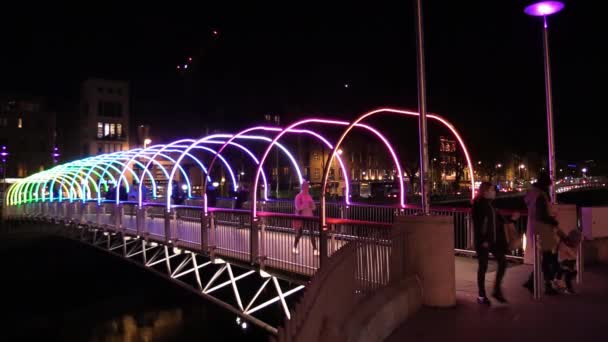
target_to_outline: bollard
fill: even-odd
[[[534,234],[534,244],[535,248],[534,261],[533,271],[534,277],[534,299],[539,301],[542,297],[542,281],[543,281],[541,269],[542,261],[541,253],[540,238],[538,234]]]

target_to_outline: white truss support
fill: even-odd
[[[142,249],[137,252],[129,255],[127,257],[129,258],[143,253],[144,255],[144,263],[148,262],[147,261],[147,251],[154,249],[154,247],[147,248],[143,247],[143,243],[140,247],[140,245],[138,245],[138,249]]]
[[[192,272],[193,272],[197,273],[197,281],[201,282],[200,281],[200,276],[198,275],[198,270],[212,263],[209,261],[199,266],[197,264],[196,260],[192,260],[193,264],[193,268],[187,270],[172,277],[176,279]],[[195,259],[194,253],[191,259]],[[202,284],[200,285],[201,289],[202,289]]]
[[[150,250],[146,248],[146,244],[147,244],[145,239],[142,239],[141,242],[142,246],[143,262],[145,265],[147,262],[147,251]]]
[[[132,257],[133,256],[141,253],[141,251],[140,251],[136,254],[134,254],[135,251],[140,249],[141,247],[142,246],[136,243],[133,246],[128,252],[126,256],[128,258]],[[133,241],[135,242],[135,240]]]
[[[196,254],[193,253],[192,256],[193,270],[194,270],[197,282],[198,287],[202,292],[202,283],[200,277],[199,270],[198,272],[199,267],[198,267],[196,258]],[[208,262],[204,264],[200,267],[203,267],[210,264],[212,262]]]
[[[232,287],[240,309],[243,310],[243,306],[242,303],[236,282],[236,281],[233,274],[231,265],[229,263],[228,266],[228,271],[230,279],[232,283]],[[250,271],[238,277],[243,277],[255,272],[256,271]]]
[[[259,289],[255,295],[245,309],[244,312],[247,312],[258,297],[270,281],[272,279],[267,279]]]
[[[268,306],[269,305],[274,303],[280,300],[279,296],[277,296],[272,299],[259,305],[256,307],[245,312],[245,314],[251,315],[253,313]],[[302,285],[300,285],[295,288],[291,290],[284,293],[283,296],[285,298],[294,293],[303,289],[305,287]]]
[[[236,281],[237,281],[246,277],[256,272],[252,270],[242,274],[235,278],[231,276],[229,280],[206,291],[204,292],[207,294],[217,290],[230,284],[233,284],[233,286],[236,286]],[[231,269],[229,269],[229,274],[231,271]]]
[[[168,256],[167,257],[167,253],[166,249],[159,249],[155,255],[155,256],[165,250],[165,256],[163,259],[157,260],[152,259],[146,266],[151,267],[163,262],[165,262],[170,265],[169,262],[169,260],[179,255],[176,254]]]
[[[226,264],[220,268],[212,277],[205,287],[202,292],[207,294],[207,290],[213,283],[224,271],[227,267],[227,264]]]
[[[130,240],[132,241],[122,244],[124,243],[120,243],[114,246],[109,249],[110,251],[115,250],[119,248],[127,248],[125,247],[132,244],[137,240]]]
[[[285,313],[288,319],[290,319],[290,312],[286,302],[285,299],[284,295],[276,277],[272,277],[272,279],[279,297]]]
[[[173,272],[171,275],[171,278],[175,278],[175,274],[181,271],[184,267],[190,260],[191,256],[189,254],[187,257],[183,259],[183,260],[179,265]]]
[[[167,274],[169,275],[173,272],[171,270],[170,259],[171,258],[177,255],[178,254],[174,254],[174,255],[170,257],[169,250],[168,246],[166,245],[164,246],[165,256],[167,258],[165,258],[167,270]]]
[[[153,255],[149,262],[147,263],[146,264],[147,268],[148,267],[152,266],[151,263],[155,262],[155,261],[162,250],[163,249],[158,249]]]

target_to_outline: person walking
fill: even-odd
[[[313,216],[313,212],[315,209],[315,204],[313,199],[309,192],[309,185],[308,181],[303,181],[300,192],[295,196],[295,214],[302,216]],[[303,232],[303,221],[299,220],[293,220],[293,227],[296,231],[296,235],[292,251],[294,254],[298,254],[298,244]],[[319,252],[316,246],[316,241],[312,227],[309,227],[310,239],[313,249],[313,255],[318,256]]]
[[[486,296],[485,283],[485,277],[488,266],[489,253],[492,253],[498,264],[494,289],[492,295],[498,302],[503,303],[507,302],[503,295],[501,285],[506,269],[507,264],[506,259],[507,244],[506,237],[504,230],[504,220],[498,214],[492,203],[496,196],[496,190],[492,183],[486,182],[482,182],[477,195],[473,201],[472,213],[473,217],[474,235],[474,239],[478,262],[477,282],[478,286],[478,303],[487,305],[492,304]]]
[[[533,256],[536,246],[534,246],[534,237],[537,233],[540,239],[540,244],[542,252],[542,269],[545,285],[545,294],[550,295],[555,295],[560,293],[553,288],[552,284],[559,266],[556,251],[559,240],[557,233],[558,222],[553,215],[551,205],[549,198],[549,188],[552,182],[548,174],[544,172],[539,174],[537,182],[532,185],[524,200],[528,208],[528,223],[526,233],[528,244],[532,248],[527,248],[526,252],[531,252]],[[528,280],[523,286],[533,293],[534,289],[534,275],[532,271]]]
[[[135,181],[133,181],[128,193],[128,201],[138,201],[139,197],[139,187],[137,182]]]

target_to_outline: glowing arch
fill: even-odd
[[[228,145],[232,145],[234,140],[238,138],[238,137],[231,135],[213,135],[204,137],[192,143],[184,152],[184,154],[191,150],[195,148],[200,144],[204,144],[212,139],[216,139],[217,136],[230,137],[221,147],[214,156],[209,166],[209,170],[211,170],[214,163],[217,158],[224,159],[221,155],[223,151]],[[285,154],[290,160],[294,166],[298,174],[300,180],[302,179],[301,172],[298,165],[293,156],[285,147],[279,144],[276,144],[277,147],[282,150]],[[203,183],[204,199],[204,206],[205,212],[207,209],[207,195],[206,195],[208,179],[205,178]],[[257,136],[253,136],[252,139],[264,140],[271,138]],[[167,210],[171,209],[170,208],[170,199],[167,195]],[[174,174],[175,170],[172,170],[171,176],[169,184],[171,184]],[[178,159],[178,163],[180,163],[184,156],[180,156]],[[249,131],[255,130],[260,127],[257,127],[250,130]],[[236,185],[233,180],[233,182],[236,191]],[[270,129],[265,130],[275,130],[275,128]],[[170,195],[170,190],[168,192]]]
[[[347,126],[349,123],[345,121],[314,118],[313,118],[301,120],[291,125],[283,130],[274,138],[273,143],[277,141],[285,134],[293,130],[299,126],[310,123],[319,123],[326,124]],[[390,144],[386,138],[381,133],[370,126],[361,124],[355,126],[366,129],[376,135],[385,145],[389,151],[393,152]],[[336,152],[335,145],[332,149],[331,157],[325,167],[329,170],[333,162],[334,153],[340,161],[340,157]],[[395,166],[401,175],[401,164],[395,153],[391,153]],[[261,167],[258,167],[254,181],[254,189],[256,189],[258,184],[259,174]],[[263,163],[269,154],[271,145],[266,150],[262,158],[261,163]],[[256,218],[257,212],[257,208],[252,208],[252,216]],[[253,201],[256,201],[256,193],[254,190],[253,195]],[[404,190],[403,182],[400,180],[400,184],[402,191]],[[347,199],[350,195],[347,190],[346,197]]]
[[[283,132],[284,130],[278,127],[258,126],[246,129],[230,137],[217,153],[220,153],[231,143],[236,139],[247,137],[247,133],[258,130],[276,132]],[[257,186],[261,172],[263,175],[263,164],[267,155],[274,145],[279,148],[282,146],[275,137],[267,148],[266,153],[260,161],[254,180],[253,200],[255,203],[257,196]],[[329,146],[332,146],[324,137],[314,131],[306,130],[289,130],[290,133],[302,133],[311,134]],[[346,187],[347,199],[349,196],[348,173],[340,157],[338,155],[340,167],[342,168],[346,183]],[[206,185],[204,189],[205,192],[203,204],[204,210],[206,213],[208,209],[207,203]],[[295,167],[298,172],[300,183],[303,181],[297,162]],[[210,168],[212,167],[215,161],[215,157],[210,164]],[[254,214],[257,209],[255,205],[253,206]],[[265,190],[265,196],[267,191]]]
[[[327,182],[329,175],[329,169],[328,165],[330,165],[336,152],[350,131],[365,119],[376,114],[385,113],[389,113],[412,116],[419,116],[419,113],[410,111],[387,108],[382,108],[368,112],[360,116],[347,127],[338,140],[332,152],[329,157],[329,160],[325,168],[323,173],[321,197],[321,225],[325,228],[326,224],[325,201],[325,193],[327,189]],[[465,144],[460,135],[453,125],[443,118],[434,114],[428,114],[426,117],[439,121],[452,132],[458,141],[465,155],[469,169],[471,181],[471,194],[474,198],[474,172],[472,162]],[[401,187],[401,206],[405,208],[405,196],[403,187]],[[388,148],[392,151],[392,146]],[[403,184],[402,180],[400,183]]]

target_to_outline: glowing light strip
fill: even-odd
[[[168,179],[167,192],[166,200],[167,210],[169,210],[171,205],[172,185],[174,174],[174,170],[180,165],[182,156],[190,155],[187,148],[180,156],[176,162],[175,162],[170,175]],[[202,149],[206,150],[214,154],[214,158],[217,157],[224,163],[230,174],[232,179],[233,185],[236,192],[236,179],[232,168],[225,158],[216,151],[208,147],[202,146],[197,146],[195,148]],[[206,183],[208,178],[204,178]],[[201,190],[206,192],[206,188]],[[207,171],[207,177],[209,174]]]
[[[255,127],[249,128],[236,134],[232,136],[228,140],[220,149],[217,153],[221,153],[233,140],[247,136],[246,134],[253,131],[260,130],[266,131],[279,132],[283,130],[278,127],[257,126]],[[254,202],[257,197],[257,185],[259,180],[260,172],[264,172],[259,170],[262,169],[265,158],[262,158],[258,166],[258,170],[256,174],[254,186]],[[205,186],[205,192],[204,199],[203,203],[204,211],[207,212],[207,207],[206,184]],[[276,140],[272,140],[274,141],[267,147],[270,149],[274,146],[282,146]],[[296,162],[295,167],[298,173],[300,181],[301,183],[303,180],[299,167]],[[345,166],[343,172],[348,183],[348,176]],[[215,162],[215,157],[210,164],[210,170]],[[347,197],[349,197],[349,188],[347,185]],[[323,137],[315,133],[314,136]],[[313,132],[305,130],[304,133]],[[321,140],[328,143],[325,138]],[[291,160],[295,162],[295,160],[292,156]],[[266,190],[264,195],[267,196]],[[340,163],[342,167],[344,163]],[[254,208],[254,213],[256,209],[258,208]],[[293,130],[289,131],[293,133]]]
[[[253,161],[257,164],[259,164],[259,161],[255,155],[248,149],[244,146],[240,144],[232,142],[231,144],[239,148],[249,155]],[[262,175],[265,191],[264,189],[265,200],[268,200],[268,190],[267,192],[268,184],[266,176],[266,175],[263,171]],[[211,141],[206,141],[206,143],[220,144],[224,144],[226,142],[224,141],[218,140],[215,140]],[[207,180],[210,181],[210,178]]]
[[[252,203],[257,203],[257,191],[258,182],[263,164],[269,154],[271,149],[280,138],[287,133],[300,125],[307,123],[321,123],[336,124],[340,124],[340,121],[332,120],[316,119],[307,119],[299,121],[280,131],[274,138],[271,144],[269,144],[260,160],[261,162],[257,170],[254,178],[254,182],[252,194]],[[257,206],[253,204],[252,209],[252,216],[255,218],[257,215]],[[236,135],[241,135],[246,133],[253,129],[247,129]],[[331,163],[332,159],[331,158],[330,163]]]
[[[296,131],[294,128],[307,123],[318,123],[336,125],[341,125],[345,126],[350,124],[347,121],[320,119],[313,118],[300,121],[293,124],[289,127],[285,129],[275,137],[275,142],[279,139],[286,133]],[[393,150],[390,143],[388,141],[381,133],[370,126],[366,125],[356,125],[370,131],[380,138],[391,154],[396,168],[401,172],[400,162]],[[343,165],[340,155],[336,153],[336,147],[330,147],[333,152],[327,164],[327,169],[330,169],[333,162],[333,157],[336,156],[340,164]],[[348,186],[346,186],[345,196],[346,198],[345,202],[350,205],[350,190]],[[404,187],[402,179],[401,180],[402,174],[399,175],[401,193],[404,194]],[[259,176],[259,166],[254,183],[254,189],[256,189]],[[269,153],[269,148],[267,148],[264,155],[261,160],[262,164]],[[348,184],[347,170],[343,167],[343,172],[345,175],[345,183]],[[257,208],[252,208],[252,214],[255,218],[257,212]],[[404,196],[402,196],[402,204],[404,207]],[[254,202],[256,199],[254,193]]]
[[[143,169],[147,171],[152,161],[156,159],[159,155],[163,156],[162,152],[170,148],[177,147],[179,143],[192,141],[192,139],[182,139],[171,143],[166,145],[157,145],[149,147],[142,151],[148,151],[153,152],[157,147],[158,149],[151,158]],[[143,187],[139,187],[138,194],[138,203],[141,208],[142,205],[143,197],[142,188]],[[191,186],[189,181],[189,177],[184,172],[184,177],[188,185],[188,194],[191,198]],[[167,194],[169,194],[171,190],[171,185],[172,184],[168,183],[167,188]],[[177,161],[171,158],[171,161],[176,165]],[[172,169],[171,175],[173,175],[173,170],[176,170],[175,165]],[[138,156],[136,154],[131,160],[132,160]],[[117,196],[117,203],[119,203],[119,199]],[[142,185],[143,183],[144,177],[142,177]],[[203,168],[202,163],[200,163],[201,167]],[[179,169],[183,170],[179,165]],[[192,158],[197,161],[196,158]],[[150,176],[152,179],[154,177]],[[169,198],[169,195],[166,196]],[[182,155],[179,156],[182,157]]]
[[[419,113],[416,112],[400,110],[388,108],[383,108],[368,112],[362,115],[353,122],[350,125],[342,134],[337,143],[327,165],[330,165],[335,155],[335,150],[338,149],[350,131],[359,123],[366,118],[379,113],[391,113],[414,116],[419,116]],[[473,165],[468,153],[468,151],[462,139],[454,127],[444,119],[434,114],[430,114],[426,116],[439,121],[443,124],[455,135],[463,150],[468,163],[471,180],[471,187],[472,197],[474,197],[474,180]],[[323,182],[321,194],[321,204],[322,208],[321,213],[321,224],[325,227],[326,223],[325,202],[325,192],[327,189],[327,182],[329,175],[329,167],[326,165],[323,176]],[[401,199],[401,205],[405,206],[404,194],[402,190]]]

